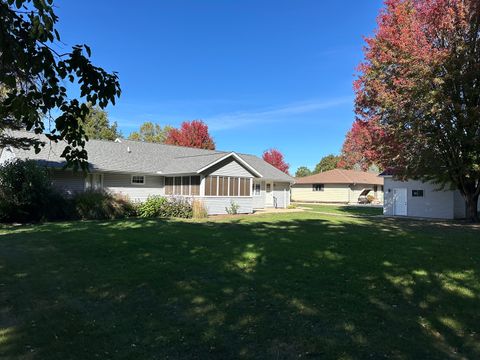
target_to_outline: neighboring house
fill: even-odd
[[[127,195],[132,201],[141,202],[153,195],[178,196],[201,199],[210,214],[225,214],[232,201],[239,205],[239,213],[250,213],[254,210],[272,207],[287,208],[290,201],[290,187],[295,179],[253,155],[199,149],[120,139],[114,141],[90,140],[86,146],[89,164],[89,174],[80,171],[64,170],[65,161],[60,156],[66,143],[49,143],[44,135],[40,138],[48,144],[36,155],[33,149],[26,150],[7,148],[0,152],[0,163],[17,158],[34,160],[50,169],[52,184],[70,194],[88,189],[103,189],[113,193]],[[38,136],[27,132],[14,132],[15,136]]]
[[[373,195],[377,203],[383,203],[383,178],[374,173],[350,170],[335,169],[301,178],[296,178],[295,183],[292,187],[292,201],[301,202],[343,203],[357,203],[361,194]]]
[[[439,190],[439,185],[417,180],[411,180],[403,181],[395,179],[391,172],[387,171],[379,175],[385,178],[385,188],[384,215],[389,216],[401,216],[442,219],[461,219],[466,217],[466,201],[458,190]]]

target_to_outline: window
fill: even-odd
[[[173,177],[166,177],[165,180],[165,194],[168,195],[173,195],[173,191],[174,179]]]
[[[258,196],[260,196],[261,192],[261,184],[259,183],[254,183],[252,187],[253,193],[253,195]]]
[[[131,178],[131,184],[140,185],[144,185],[145,183],[145,176],[143,176],[133,175]]]
[[[228,196],[228,185],[229,185],[228,181],[228,177],[225,177],[221,176],[219,177],[218,178],[219,183],[218,187],[219,191],[218,192],[218,196]]]
[[[324,191],[324,184],[313,184],[312,186],[312,190],[316,192],[317,191]]]
[[[209,176],[205,178],[205,196],[232,196],[236,197],[241,196],[251,196],[252,189],[250,187],[250,178],[244,178],[221,176]]]
[[[229,194],[231,196],[238,196],[239,192],[238,191],[238,178],[231,177],[230,179],[230,183]]]
[[[250,189],[249,183],[249,179],[245,178],[240,178],[240,196],[249,196],[249,187]]]
[[[196,196],[200,195],[200,176],[191,176],[191,194],[192,196]]]
[[[192,196],[196,196],[200,195],[200,176],[185,176],[181,177],[165,177],[165,195],[175,195]]]
[[[181,182],[182,178],[180,177],[175,177],[174,180],[174,187],[173,194],[176,195],[181,195]]]
[[[183,177],[182,178],[182,195],[190,195],[190,176],[185,176]]]
[[[422,190],[412,190],[412,197],[423,197],[424,195],[424,191]]]

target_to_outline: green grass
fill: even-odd
[[[355,215],[371,216],[375,216],[382,215],[383,211],[382,207],[366,205],[367,206],[343,205],[314,204],[298,204],[299,207],[308,209],[315,212],[320,212],[336,214]]]
[[[228,358],[261,359],[319,358],[336,359],[480,359],[480,229],[466,226],[323,215],[305,212],[217,219],[203,222],[146,220],[62,223],[0,229],[0,359],[224,359]]]

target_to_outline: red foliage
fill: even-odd
[[[267,162],[281,171],[288,174],[289,172],[289,164],[285,162],[284,157],[284,156],[281,152],[276,149],[268,149],[270,150],[265,150],[263,154],[263,160]]]
[[[174,128],[169,130],[165,140],[165,144],[174,145],[197,148],[204,149],[215,150],[215,144],[213,140],[208,131],[208,127],[203,121],[199,120],[194,120],[190,122],[186,121],[182,123],[180,129],[176,129]]]

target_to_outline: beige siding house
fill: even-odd
[[[358,203],[360,195],[367,193],[374,196],[376,203],[383,203],[383,178],[374,173],[339,169],[332,170],[301,178],[297,178],[291,190],[292,201],[299,202],[339,203],[350,204]]]
[[[0,149],[0,164],[17,159],[31,159],[48,168],[53,185],[67,194],[72,194],[92,189],[102,190],[125,196],[136,202],[143,202],[150,196],[158,195],[170,197],[183,197],[189,199],[197,199],[203,202],[209,214],[224,214],[232,202],[238,205],[240,213],[250,213],[257,209],[272,207],[287,208],[290,202],[290,187],[295,179],[253,155],[191,148],[119,139],[115,141],[91,140],[87,142],[86,149],[88,153],[89,173],[77,172],[63,169],[65,164],[64,159],[60,157],[65,144],[57,143],[50,143],[40,153],[35,154],[34,150],[27,150],[10,148]],[[41,141],[48,142],[47,137],[25,132],[14,132],[16,136],[39,137]]]

